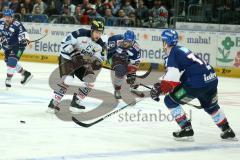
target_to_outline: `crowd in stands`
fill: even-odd
[[[92,18],[102,19],[107,26],[120,26],[143,27],[164,28],[168,27],[171,22],[171,19],[182,17],[188,21],[194,21],[215,22],[217,23],[219,17],[224,19],[231,20],[232,12],[236,13],[235,18],[239,16],[240,8],[240,0],[0,0],[0,12],[7,8],[13,9],[16,14],[14,18],[27,22],[33,22],[75,24],[89,24]],[[225,11],[232,11],[229,13]],[[195,17],[195,19],[189,16]]]

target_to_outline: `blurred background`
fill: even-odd
[[[119,26],[153,28],[175,28],[176,22],[193,22],[221,24],[240,24],[240,0],[9,0],[0,0],[0,11],[1,12],[5,9],[9,8],[15,11],[15,18],[21,21],[26,22],[51,23],[70,24],[79,24],[86,25],[90,23],[93,18],[102,19],[105,23],[106,26]],[[0,17],[3,15],[0,13]]]

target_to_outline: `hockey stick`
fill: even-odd
[[[190,106],[194,107],[198,109],[202,109],[202,107],[200,106],[189,103],[183,102]],[[148,86],[141,83],[140,84],[136,84],[142,86],[151,90],[152,88]]]
[[[30,41],[28,42],[31,43],[36,42],[46,37],[47,36],[47,32],[45,35],[37,39]]]
[[[37,39],[30,41],[29,42],[29,43],[33,43],[38,41],[46,37],[47,36],[47,32],[45,35]],[[20,44],[16,44],[12,45],[7,45],[7,47],[14,47],[19,45]]]
[[[136,75],[136,78],[139,78],[143,79],[147,77],[151,72],[152,71],[152,67],[150,66],[147,72],[142,75]],[[110,67],[102,66],[102,68],[109,69],[110,70],[114,70]]]
[[[141,99],[137,101],[134,101],[126,105],[119,109],[114,111],[99,119],[91,123],[84,123],[78,120],[74,117],[72,117],[73,122],[74,122],[79,125],[83,127],[87,127],[86,128],[96,124],[113,115],[119,112],[129,106],[133,104],[136,104],[142,100],[144,99]]]

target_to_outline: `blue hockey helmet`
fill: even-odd
[[[136,39],[135,33],[132,31],[131,30],[127,30],[124,34],[123,36],[123,40],[126,41],[135,41]]]
[[[6,16],[13,17],[14,13],[14,11],[10,9],[7,9],[3,11],[3,16]]]
[[[163,43],[164,42],[169,46],[173,46],[177,45],[178,41],[178,34],[175,30],[169,29],[167,29],[163,31],[161,35],[162,39]]]

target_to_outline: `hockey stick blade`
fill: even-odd
[[[83,127],[87,128],[105,119],[102,118],[94,122],[87,124],[88,123],[84,123],[80,121],[79,121],[74,117],[72,117],[73,122],[74,122],[79,125]]]
[[[84,123],[78,120],[74,117],[72,117],[73,122],[74,122],[80,126],[87,128],[98,123],[111,116],[119,112],[129,106],[133,104],[136,104],[142,100],[144,99],[141,99],[137,101],[134,101],[126,105],[119,109],[114,111],[107,115],[91,123]]]
[[[150,66],[148,70],[145,74],[141,75],[136,75],[137,78],[139,78],[143,79],[147,77],[149,77],[147,76],[151,73],[152,69],[152,66]]]
[[[45,35],[35,40],[29,41],[31,43],[36,42],[46,37],[47,36],[47,32]]]

